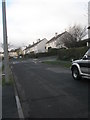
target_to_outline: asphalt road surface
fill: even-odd
[[[12,62],[12,69],[15,79],[16,86],[17,88],[21,103],[25,118],[27,117],[30,118],[88,118],[88,80],[84,80],[77,81],[73,80],[72,76],[71,75],[71,71],[68,69],[55,66],[47,65],[43,63],[41,63],[41,60],[35,59],[30,59],[32,60],[22,61],[16,61]]]

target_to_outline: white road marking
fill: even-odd
[[[17,109],[18,109],[19,118],[24,118],[23,112],[22,109],[19,98],[16,94],[15,98],[16,98]]]

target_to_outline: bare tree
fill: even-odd
[[[87,34],[87,29],[85,25],[84,29],[82,26],[78,25],[74,25],[73,27],[69,27],[68,33],[69,32],[75,39],[76,37],[76,42],[81,41]]]
[[[10,49],[14,47],[11,43],[8,43],[8,49]],[[0,46],[3,50],[4,48],[4,47],[3,43],[0,43]]]
[[[76,43],[76,39],[68,32],[65,31],[63,35],[58,38],[56,44],[57,47],[62,48],[62,47],[67,48],[73,47],[77,44],[74,43]]]

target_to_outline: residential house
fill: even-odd
[[[87,48],[90,44],[90,38],[86,38],[88,39],[84,39],[82,40],[77,42],[77,47],[83,47],[87,46]]]
[[[31,53],[30,52],[30,46],[26,47],[23,51],[24,55],[27,54]]]
[[[4,52],[0,52],[0,58],[3,58],[4,56]]]
[[[46,50],[47,52],[49,48],[58,48],[56,49],[61,48],[67,48],[65,49],[69,48],[65,45],[65,41],[69,42],[72,38],[73,38],[71,34],[66,31],[60,34],[55,33],[55,36],[49,40],[46,44]]]
[[[88,35],[87,46],[90,46],[90,25],[88,28]]]
[[[9,57],[18,57],[18,55],[16,51],[17,50],[13,50],[13,49],[9,51]]]
[[[45,47],[47,42],[47,39],[45,38],[41,40],[39,39],[36,43],[32,43],[34,44],[25,48],[27,49],[24,49],[24,54],[28,54],[32,53],[36,54],[37,53],[42,53],[46,51]]]

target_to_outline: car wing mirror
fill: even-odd
[[[75,61],[73,60],[75,59],[71,59],[71,62]]]

